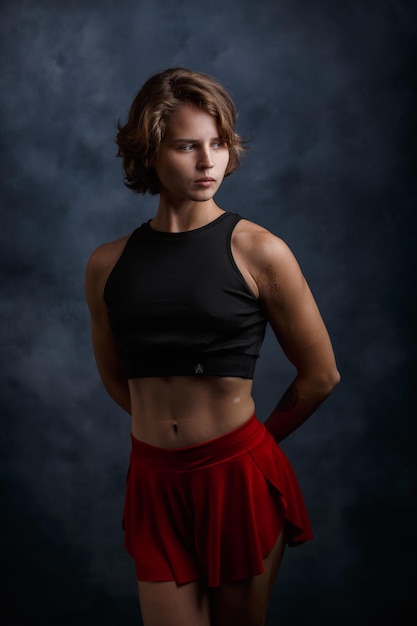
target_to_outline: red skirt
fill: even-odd
[[[294,546],[313,538],[308,516],[298,482],[289,461],[264,425],[253,415],[245,424],[223,436],[185,448],[165,449],[146,444],[133,437],[124,508],[123,525],[125,533],[125,547],[135,561],[137,579],[143,581],[175,581],[180,584],[199,579],[216,588],[224,582],[250,577],[264,572],[263,560],[269,553],[283,529],[287,545]]]

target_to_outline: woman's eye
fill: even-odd
[[[187,144],[189,145],[185,145],[180,148],[183,151],[191,151],[195,146],[192,144]]]

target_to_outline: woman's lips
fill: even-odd
[[[195,184],[196,184],[199,186],[208,187],[213,183],[215,182],[215,179],[210,177],[202,177],[202,178],[195,180]]]

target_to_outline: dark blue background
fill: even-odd
[[[177,63],[216,75],[232,93],[239,110],[239,129],[253,145],[240,170],[227,180],[217,198],[220,205],[261,224],[286,240],[301,263],[331,333],[343,382],[312,419],[283,444],[299,476],[315,532],[315,542],[287,552],[271,604],[270,623],[288,625],[405,624],[405,610],[415,611],[416,446],[414,285],[416,206],[415,156],[416,140],[416,13],[414,1],[248,0],[1,1],[1,112],[2,216],[0,232],[1,286],[1,405],[2,561],[8,583],[1,610],[6,624],[126,625],[139,623],[134,567],[124,550],[120,524],[129,441],[129,419],[105,394],[93,363],[83,285],[85,265],[93,247],[127,233],[154,213],[156,199],[136,196],[124,188],[114,140],[117,118],[124,119],[133,96],[148,76]],[[264,420],[294,374],[269,333],[254,382],[259,417]]]

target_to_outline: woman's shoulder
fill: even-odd
[[[88,267],[98,270],[102,269],[102,270],[106,269],[109,265],[114,265],[117,260],[123,251],[130,236],[129,234],[112,241],[103,243],[94,249],[90,255],[88,261]]]
[[[102,310],[103,300],[102,296],[105,283],[112,269],[123,251],[130,234],[113,241],[104,243],[93,250],[88,260],[85,275],[85,291],[87,302],[92,313]]]
[[[101,291],[111,271],[120,257],[125,247],[130,235],[126,235],[113,241],[104,243],[95,248],[90,255],[87,263],[85,280],[87,289],[93,290],[97,289]]]
[[[294,254],[285,241],[265,228],[251,221],[243,219],[237,224],[235,249],[238,253],[238,257],[244,259],[246,267],[255,282],[263,299],[266,303],[269,298],[276,298],[278,293],[281,303],[284,298],[283,294],[294,294],[294,288],[298,288],[298,293],[302,293],[305,281],[299,264]]]
[[[236,225],[233,235],[233,244],[243,252],[254,256],[260,260],[266,260],[272,256],[292,254],[288,246],[283,239],[271,232],[271,231],[255,222],[242,218]]]

